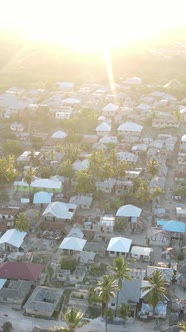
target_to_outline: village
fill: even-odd
[[[58,82],[47,89],[33,89],[12,87],[0,95],[0,140],[1,144],[0,155],[0,304],[0,324],[11,323],[15,331],[49,331],[56,326],[65,327],[63,316],[67,309],[74,308],[84,314],[83,318],[86,323],[76,329],[77,332],[100,332],[105,330],[105,319],[101,315],[101,304],[95,291],[107,275],[112,275],[114,265],[118,258],[123,258],[127,265],[129,280],[123,278],[117,297],[111,297],[107,303],[106,331],[180,331],[172,328],[186,319],[186,200],[186,98],[178,98],[182,83],[174,79],[164,85],[146,85],[140,77],[131,77],[117,83],[101,84],[84,84],[76,86],[75,82]],[[149,279],[159,270],[171,296],[164,296],[153,309],[145,287],[149,287]]]

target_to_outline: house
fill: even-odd
[[[33,204],[40,204],[42,207],[44,204],[48,204],[51,203],[52,198],[53,194],[51,193],[49,193],[45,191],[40,191],[36,193],[35,193],[33,197]]]
[[[141,258],[144,261],[150,261],[151,256],[153,249],[149,247],[143,247],[137,246],[133,246],[130,252],[132,258],[135,258],[138,262]]]
[[[114,188],[114,186],[116,182],[116,180],[114,179],[109,178],[109,179],[102,181],[96,181],[95,186],[96,186],[96,190],[100,190],[105,193],[111,193]]]
[[[105,122],[104,122],[100,124],[96,127],[96,132],[98,136],[109,136],[111,132],[111,125],[109,123]]]
[[[180,221],[172,220],[157,220],[157,226],[161,227],[162,230],[168,232],[170,234],[171,238],[176,238],[180,239],[185,233],[186,229],[185,223]]]
[[[114,232],[115,218],[113,215],[106,214],[101,217],[100,216],[100,221],[97,223],[93,223],[92,228],[93,230],[107,234],[112,233]]]
[[[99,143],[108,144],[112,144],[116,145],[117,143],[117,137],[115,136],[106,136],[102,137],[99,141]]]
[[[19,163],[29,163],[31,155],[31,151],[24,151],[17,159],[16,161]]]
[[[80,99],[76,98],[65,98],[67,99],[63,99],[62,102],[63,105],[67,105],[76,106],[80,104],[81,103]]]
[[[21,209],[18,207],[9,207],[5,208],[1,207],[0,210],[0,221],[4,220],[8,222],[7,226],[9,226],[13,224],[14,219],[17,214],[21,212]]]
[[[69,253],[71,254],[75,252],[81,252],[83,249],[87,241],[87,240],[82,239],[75,237],[72,236],[64,238],[59,247],[59,249],[62,249],[64,253],[69,254]]]
[[[122,282],[122,287],[120,291],[119,289],[118,302],[118,306],[122,305],[120,304],[125,304],[129,306],[129,309],[132,313],[132,315],[135,319],[137,306],[140,300],[141,294],[141,280],[139,279],[134,279],[130,280],[124,279]],[[110,302],[109,306],[112,310],[116,309],[117,297],[111,299],[111,304]]]
[[[115,192],[116,196],[123,197],[123,195],[127,193],[128,192],[133,188],[133,182],[130,180],[116,180],[115,187]]]
[[[82,160],[82,161],[78,159],[79,160],[77,160],[73,163],[72,168],[74,171],[80,171],[78,170],[86,171],[88,169],[89,165],[89,160],[87,159]]]
[[[16,229],[9,229],[1,236],[0,241],[0,251],[19,251],[19,250],[21,247],[27,234],[26,232],[22,232]]]
[[[26,302],[23,308],[26,314],[31,315],[48,318],[52,318],[53,315],[59,306],[64,290],[61,288],[53,288],[47,287],[37,286],[34,290],[31,295]]]
[[[178,266],[177,276],[176,281],[177,279],[177,284],[181,286],[184,291],[185,291],[186,287],[186,265],[184,262],[183,264],[180,264],[180,266]]]
[[[67,137],[67,133],[63,132],[65,131],[60,130],[55,132],[54,132],[51,137],[52,139],[59,140],[61,143],[61,140],[63,140]]]
[[[135,76],[131,78],[127,78],[125,81],[121,82],[125,85],[133,86],[134,85],[138,85],[142,84],[142,79],[138,77]]]
[[[37,192],[43,190],[50,193],[61,193],[63,185],[62,181],[58,180],[57,178],[53,179],[48,179],[40,178],[36,177],[31,183],[30,186],[23,180],[14,182],[14,189],[17,191],[25,192],[29,192],[29,188],[31,191],[32,192]]]
[[[74,204],[78,206],[82,209],[89,209],[91,207],[93,200],[93,199],[92,195],[79,195],[71,197],[69,203]]]
[[[102,112],[104,116],[113,117],[115,116],[117,111],[119,108],[119,106],[112,103],[110,103],[108,104],[102,108]]]
[[[137,155],[133,153],[127,152],[127,151],[125,152],[121,151],[123,152],[119,152],[115,155],[117,155],[118,160],[122,161],[126,161],[130,163],[136,163],[138,160],[138,155]]]
[[[151,228],[148,233],[147,240],[148,244],[158,246],[169,247],[170,245],[171,238],[169,234],[166,232],[155,227],[151,227]]]
[[[52,112],[56,113],[55,114],[55,118],[58,120],[65,120],[70,119],[73,109],[72,107],[64,106],[60,106],[62,107],[53,110],[52,108]]]
[[[121,237],[115,237],[111,238],[107,247],[107,250],[110,257],[114,257],[125,256],[129,253],[132,242],[132,240],[127,238]]]
[[[44,211],[42,215],[45,219],[46,220],[67,220],[71,221],[74,215],[77,208],[77,205],[73,204],[56,201],[57,202],[51,202]]]
[[[142,210],[142,209],[138,207],[131,204],[127,204],[127,205],[122,206],[118,209],[116,213],[116,217],[121,217],[132,218],[136,218],[140,217]]]
[[[76,237],[82,239],[84,237],[84,233],[82,232],[81,228],[76,227],[72,227],[67,236],[68,237]]]
[[[155,271],[160,271],[162,276],[165,281],[165,282],[170,284],[172,280],[173,276],[173,268],[164,267],[154,266],[148,265],[147,268],[146,273],[148,278],[150,278]]]
[[[75,83],[73,82],[56,82],[56,88],[60,90],[59,91],[66,93],[73,92],[75,85]]]
[[[4,280],[6,281],[4,285],[0,290],[0,303],[8,305],[12,308],[18,310],[20,310],[30,292],[33,285],[33,282],[31,281],[17,280],[10,280],[8,281]]]
[[[137,124],[132,122],[128,122],[121,124],[117,129],[118,135],[124,135],[122,136],[127,135],[125,136],[131,135],[136,136],[140,136],[143,129],[143,126]]]
[[[11,124],[10,127],[11,130],[17,132],[23,132],[25,127],[24,126],[24,125],[20,123],[15,122]]]
[[[168,116],[163,115],[165,116],[160,116],[157,118],[153,118],[152,121],[152,128],[179,128],[180,124],[180,122],[174,118],[169,116],[171,115],[169,114],[166,115]]]
[[[44,266],[41,264],[32,263],[28,262],[2,262],[4,263],[0,263],[0,280],[1,278],[5,279],[22,280],[35,281],[40,278],[41,273],[43,270]]]

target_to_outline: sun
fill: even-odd
[[[0,26],[11,27],[23,33],[26,37],[39,42],[50,42],[57,45],[62,45],[84,52],[113,48],[119,45],[124,45],[144,40],[165,29],[179,25],[185,24],[184,10],[186,6],[185,0],[101,0],[5,0],[7,1],[0,0],[1,7],[0,18]]]

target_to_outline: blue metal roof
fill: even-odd
[[[161,226],[162,230],[171,232],[184,233],[186,230],[185,224],[186,223],[175,220],[157,220],[157,225],[160,226]]]

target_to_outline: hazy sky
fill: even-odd
[[[186,21],[185,17],[186,9],[186,0],[0,0],[0,27],[6,27],[21,31],[33,39],[37,39],[53,41],[65,43],[75,47],[84,48],[98,47],[104,43],[107,45],[114,45],[142,39],[168,28],[186,26]]]

